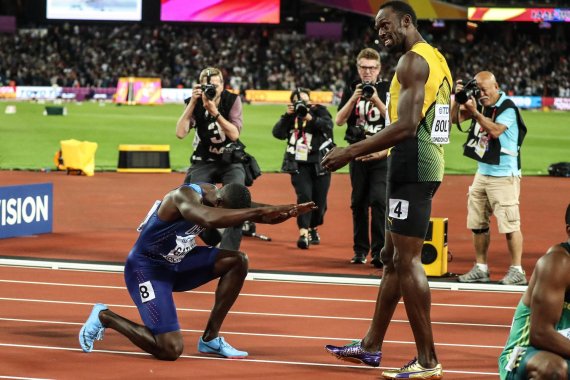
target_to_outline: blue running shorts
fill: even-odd
[[[150,258],[137,252],[131,252],[128,257],[125,266],[124,274],[126,285],[131,297],[138,309],[145,326],[149,328],[154,335],[180,330],[172,292],[180,292],[194,289],[216,278],[214,271],[215,262],[219,249],[214,247],[198,246],[190,251],[181,262],[175,264]]]

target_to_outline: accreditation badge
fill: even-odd
[[[298,143],[296,146],[295,156],[295,160],[298,161],[307,161],[308,157],[309,149],[307,145],[303,143]]]
[[[489,136],[485,133],[484,133],[480,135],[479,140],[474,149],[475,154],[477,154],[481,159],[487,151],[489,142]],[[477,128],[481,128],[478,124],[474,127]]]

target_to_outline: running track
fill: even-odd
[[[379,379],[380,370],[359,366],[350,366],[324,353],[323,345],[330,343],[343,343],[363,336],[367,330],[377,294],[378,272],[368,265],[355,267],[346,264],[350,257],[350,220],[348,175],[335,175],[329,198],[327,221],[320,231],[324,243],[301,253],[295,247],[296,226],[293,222],[275,226],[260,226],[260,231],[274,238],[270,243],[245,238],[243,246],[250,259],[251,277],[223,327],[223,335],[238,348],[250,351],[249,359],[236,361],[209,358],[197,353],[196,342],[204,327],[213,301],[214,283],[190,293],[176,295],[186,346],[183,357],[175,362],[160,362],[141,352],[112,330],[90,355],[79,350],[77,334],[95,302],[104,302],[126,317],[140,321],[124,286],[121,272],[125,257],[136,237],[134,229],[155,199],[180,183],[183,173],[169,175],[102,173],[90,178],[67,176],[63,173],[1,172],[0,185],[50,182],[54,184],[54,234],[0,240],[0,378],[77,379],[157,379],[206,377],[210,379],[342,379]],[[459,284],[452,281],[432,285],[432,317],[436,345],[447,379],[497,379],[497,358],[506,339],[514,310],[524,287],[493,286],[457,291]],[[521,199],[525,245],[523,263],[529,277],[536,261],[550,245],[563,240],[562,220],[570,188],[570,182],[559,178],[525,177]],[[455,254],[448,271],[462,274],[470,269],[473,259],[470,233],[464,227],[466,190],[473,178],[462,176],[447,176],[434,202],[433,215],[449,217],[449,247]],[[416,353],[404,308],[397,309],[384,346],[383,367],[401,367]],[[288,177],[280,174],[264,174],[252,189],[255,199],[269,203],[288,203],[294,198]],[[23,263],[4,264],[9,259],[58,260],[53,266],[64,267],[64,260],[81,261],[84,269],[90,269],[86,263],[106,262],[97,272],[22,267]],[[508,262],[504,238],[496,234],[493,226],[490,258],[493,280],[501,279]],[[333,278],[325,276],[341,276],[338,284],[323,284]],[[317,273],[320,279],[306,278]]]
[[[103,342],[97,342],[92,353],[84,354],[79,347],[76,334],[96,301],[106,303],[115,311],[137,322],[141,320],[125,289],[120,266],[100,267],[106,271],[54,269],[48,268],[0,265],[0,378],[71,379],[142,379],[197,378],[202,376],[212,379],[238,378],[243,379],[368,379],[379,378],[380,370],[366,367],[349,365],[328,355],[322,347],[329,343],[343,343],[363,336],[368,327],[377,294],[377,285],[367,285],[249,279],[223,326],[222,335],[238,348],[249,351],[249,359],[232,360],[207,357],[197,352],[196,343],[205,325],[214,297],[215,283],[208,284],[194,291],[174,295],[186,345],[183,356],[176,362],[161,362],[143,353],[118,333],[108,329]],[[445,379],[497,379],[496,360],[506,339],[514,308],[521,295],[520,291],[456,290],[432,287],[432,319],[437,351],[445,372]],[[401,303],[396,311],[384,345],[382,367],[400,367],[414,356],[415,349],[411,332],[404,309]]]

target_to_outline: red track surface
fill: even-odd
[[[217,379],[236,378],[331,379],[378,378],[381,371],[360,366],[349,366],[324,353],[323,345],[362,337],[368,327],[378,287],[249,281],[223,327],[223,334],[236,347],[249,351],[250,358],[238,361],[207,358],[198,354],[195,346],[212,306],[214,284],[176,296],[186,346],[183,357],[175,362],[161,362],[141,353],[119,334],[109,330],[92,354],[81,353],[76,334],[95,302],[106,302],[116,311],[136,321],[140,320],[126,291],[120,274],[5,267],[0,267],[0,376],[68,379],[189,378],[204,376]],[[67,176],[63,173],[0,172],[0,186],[50,182],[54,184],[54,234],[0,240],[0,256],[68,260],[101,261],[122,264],[136,237],[135,229],[154,200],[181,183],[183,174],[168,175],[100,173],[91,178]],[[496,359],[506,339],[509,324],[520,293],[436,290],[432,291],[432,318],[437,351],[446,372],[445,379],[497,379]],[[347,175],[334,175],[325,224],[321,229],[322,244],[303,251],[296,249],[296,227],[294,221],[276,226],[258,226],[258,232],[272,237],[272,243],[246,237],[241,248],[250,256],[250,269],[333,274],[366,275],[377,277],[379,273],[369,266],[350,266],[352,225],[349,206],[350,187]],[[530,177],[523,180],[521,202],[522,225],[525,242],[524,265],[530,275],[536,261],[551,244],[563,240],[562,220],[570,192],[570,180],[556,178]],[[449,246],[454,258],[449,265],[449,272],[460,273],[469,270],[473,261],[470,233],[465,228],[467,190],[472,177],[447,176],[435,199],[432,216],[449,217]],[[402,366],[415,354],[415,348],[405,313],[401,304],[397,310],[384,346],[383,367]],[[287,175],[264,174],[251,189],[255,200],[270,203],[292,203],[294,194]],[[490,261],[493,280],[500,279],[509,264],[506,243],[493,225]]]
[[[63,171],[50,173],[6,171],[0,173],[0,186],[52,182],[54,186],[54,233],[31,238],[27,237],[0,240],[0,256],[27,256],[31,257],[114,262],[122,264],[137,236],[136,229],[154,201],[183,182],[183,174],[154,174],[96,173],[94,177],[67,176]],[[303,251],[296,248],[297,230],[294,220],[276,226],[258,225],[258,232],[269,236],[274,240],[270,243],[251,238],[244,238],[242,248],[249,256],[251,269],[378,276],[378,272],[369,265],[352,265],[348,263],[352,255],[352,220],[350,208],[350,185],[348,175],[335,175],[332,181],[325,223],[320,229],[322,244]],[[522,228],[524,239],[523,265],[530,275],[537,259],[553,244],[565,239],[563,227],[564,212],[569,201],[570,180],[564,178],[542,177],[524,177],[522,183],[521,206]],[[447,267],[450,272],[461,273],[468,271],[474,262],[470,231],[465,228],[466,214],[466,194],[473,177],[447,175],[434,200],[432,216],[449,218],[449,247],[454,259]],[[287,174],[263,174],[251,189],[254,199],[266,203],[292,203],[296,199]],[[509,259],[504,236],[499,235],[493,220],[489,260],[492,280],[499,280],[507,270]]]
[[[186,346],[182,357],[177,362],[161,362],[143,354],[115,331],[107,330],[104,341],[95,343],[95,351],[89,354],[82,353],[78,346],[77,332],[89,313],[93,303],[105,302],[114,310],[136,321],[140,319],[123,285],[122,274],[0,267],[0,355],[3,359],[0,376],[68,379],[189,378],[204,376],[217,379],[236,378],[339,379],[378,378],[380,371],[362,366],[350,366],[326,354],[322,347],[329,343],[343,343],[362,336],[368,327],[377,291],[377,287],[247,281],[241,295],[223,327],[223,335],[236,347],[249,351],[250,357],[245,360],[212,359],[198,353],[195,344],[206,322],[213,300],[214,284],[209,284],[193,292],[177,294],[176,301]],[[520,297],[519,293],[489,293],[442,290],[432,290],[432,321],[438,354],[446,372],[446,379],[493,379],[497,377],[496,359],[504,343],[515,304]],[[403,306],[399,305],[386,339],[382,367],[402,366],[415,354],[415,348]]]

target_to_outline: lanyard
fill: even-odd
[[[497,110],[498,107],[492,107],[493,110],[491,116],[489,116],[494,123],[495,121]],[[483,116],[488,117],[484,114],[486,114],[486,110],[484,106],[482,106],[481,113]]]
[[[300,127],[299,126],[299,119],[297,118],[295,118],[295,128],[294,126],[295,132],[294,130],[295,136],[295,145],[296,145],[299,138],[299,129],[301,130],[301,134],[303,139],[303,141],[307,146],[307,140],[305,135],[305,131],[306,121],[302,121],[302,123]]]
[[[369,118],[370,116],[373,111],[374,106],[371,106],[369,110],[366,112],[365,112],[363,120],[367,122],[368,124]],[[358,105],[363,98],[361,97],[359,97],[357,101],[357,104],[355,110],[355,114],[358,119],[360,116],[359,108]],[[366,109],[367,104],[371,104],[372,103],[368,100],[364,100],[364,103],[363,108]]]

